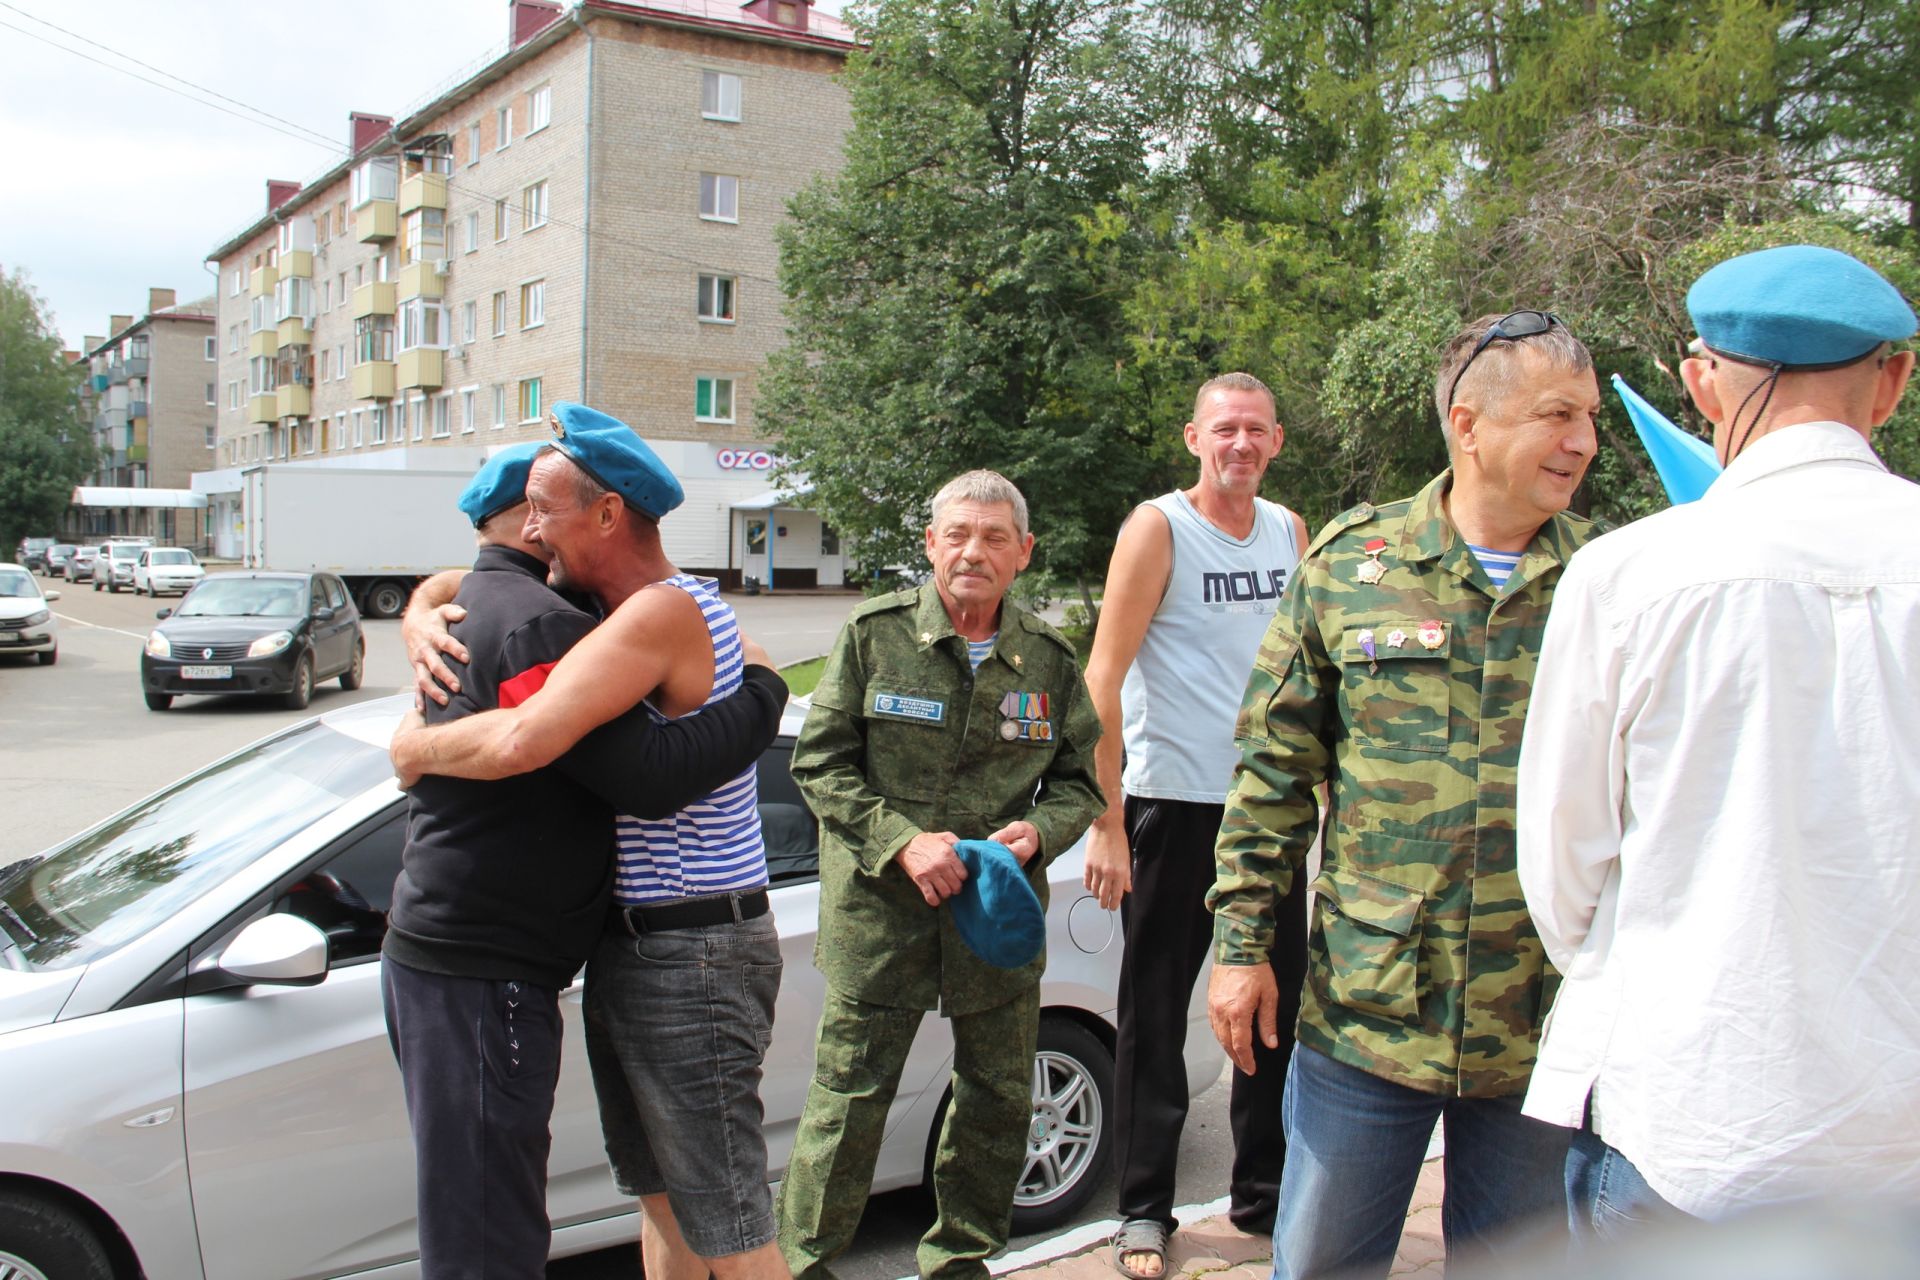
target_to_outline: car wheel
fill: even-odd
[[[165,711],[170,708],[174,700],[172,695],[143,691],[145,703],[149,710],[156,711]]]
[[[58,651],[57,647],[41,652],[37,655],[40,665],[50,666],[56,664]],[[4,1276],[4,1272],[0,1272],[0,1276]]]
[[[311,653],[302,655],[298,662],[294,676],[293,688],[285,695],[285,704],[288,709],[303,710],[307,708],[311,700],[315,686],[313,662]]]
[[[364,638],[356,641],[353,659],[348,669],[340,675],[339,682],[342,690],[353,691],[361,687],[364,675],[365,649]]]
[[[22,1280],[115,1280],[110,1255],[89,1225],[81,1217],[50,1201],[19,1193],[0,1193],[0,1276]]]

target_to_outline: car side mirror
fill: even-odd
[[[171,608],[164,608],[157,611],[155,616],[159,620],[165,620],[173,614],[174,610]]]
[[[336,611],[330,606],[321,605],[314,608],[312,615],[315,620],[321,622],[331,622],[336,616]]]
[[[313,985],[323,981],[327,974],[328,942],[326,935],[311,922],[288,913],[272,913],[245,926],[222,950],[217,965],[229,976],[253,983],[296,986]]]
[[[61,597],[61,592],[57,591],[48,591],[43,593],[43,598],[49,603],[58,601]]]

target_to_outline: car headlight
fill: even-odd
[[[47,623],[51,617],[50,611],[43,609],[26,616],[19,625],[26,627],[31,627]]]
[[[159,631],[155,630],[148,635],[144,649],[148,656],[158,658],[170,658],[171,654],[170,644],[167,638]]]
[[[262,637],[252,642],[248,650],[248,657],[260,657],[273,654],[286,647],[293,640],[291,631],[281,630]]]

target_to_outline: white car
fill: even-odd
[[[0,564],[0,653],[34,653],[42,665],[54,665],[58,655],[57,623],[49,606],[61,597],[58,591],[43,592],[32,573],[20,564]]]
[[[141,550],[135,561],[133,572],[133,587],[136,593],[157,596],[164,592],[186,593],[205,576],[205,570],[189,550],[178,547],[149,547]]]
[[[0,870],[0,1079],[12,1104],[0,1108],[0,1274],[76,1280],[240,1280],[417,1275],[413,1156],[402,1096],[382,1017],[379,950],[404,836],[407,803],[392,780],[385,746],[410,699],[403,695],[349,707],[289,728],[214,764],[41,856]],[[1054,862],[1029,1158],[1016,1199],[1016,1233],[1062,1221],[1096,1191],[1108,1160],[1113,1112],[1111,1048],[1119,964],[1118,921],[1082,889],[1079,845]],[[773,1171],[784,1169],[807,1090],[824,981],[811,962],[818,904],[816,829],[788,772],[797,707],[760,763],[760,797],[785,969],[762,1091]],[[581,985],[563,994],[566,1041],[549,1168],[554,1257],[636,1239],[635,1205],[617,1193],[606,1164],[581,1033]],[[945,1104],[953,1050],[945,1020],[926,1017],[889,1116],[874,1189],[922,1183]],[[1202,989],[1189,1006],[1188,1084],[1197,1095],[1218,1079],[1224,1060],[1205,1024]]]

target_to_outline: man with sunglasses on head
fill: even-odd
[[[1449,1256],[1492,1248],[1523,1222],[1563,1223],[1566,1132],[1519,1113],[1554,980],[1522,902],[1513,842],[1514,782],[1534,665],[1554,587],[1592,526],[1565,513],[1594,453],[1600,396],[1587,348],[1551,313],[1524,311],[1471,322],[1443,348],[1434,396],[1452,464],[1413,498],[1378,507],[1362,504],[1337,518],[1310,544],[1257,655],[1234,732],[1241,754],[1216,848],[1215,963],[1209,990],[1213,1029],[1238,1067],[1252,1071],[1254,1038],[1276,1045],[1279,995],[1267,962],[1279,913],[1321,824],[1317,791],[1325,786],[1330,812],[1309,932],[1308,970],[1285,1092],[1286,1158],[1273,1244],[1276,1280],[1387,1274],[1435,1122],[1444,1122],[1447,1156],[1444,1226]]]
[[[1574,1134],[1565,1174],[1575,1240],[1603,1240],[1680,1213],[1713,1218],[1815,1196],[1866,1192],[1899,1202],[1920,1199],[1920,1007],[1910,990],[1920,956],[1920,733],[1913,713],[1920,661],[1920,487],[1888,473],[1869,441],[1898,406],[1916,358],[1890,346],[1915,334],[1916,316],[1898,291],[1863,263],[1835,251],[1802,244],[1742,255],[1705,272],[1686,299],[1701,345],[1681,372],[1726,468],[1703,497],[1602,537],[1573,560],[1547,632],[1520,775],[1518,830],[1521,885],[1550,956],[1567,975],[1525,1110]]]

